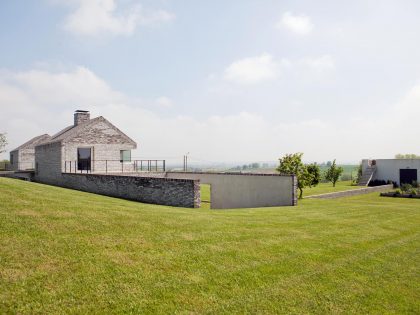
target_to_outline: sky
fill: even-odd
[[[286,153],[303,152],[305,162],[336,160],[340,163],[356,163],[364,158],[391,158],[398,153],[420,153],[419,123],[420,111],[420,18],[420,2],[416,0],[294,1],[249,0],[213,1],[175,0],[1,0],[0,8],[0,132],[6,132],[11,150],[33,137],[44,133],[53,134],[73,123],[73,112],[78,109],[90,110],[92,117],[103,116],[139,143],[133,157],[179,159],[187,153],[198,162],[238,162],[275,161]],[[0,157],[8,158],[7,152]]]

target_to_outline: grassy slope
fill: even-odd
[[[351,181],[340,181],[338,182],[337,182],[335,187],[333,187],[332,183],[319,183],[317,186],[309,188],[305,188],[303,194],[304,198],[306,196],[334,192],[343,191],[347,190],[358,189],[363,188],[359,186],[353,186],[351,185]]]
[[[216,211],[201,209],[187,209],[148,205],[32,183],[0,178],[0,313],[129,313],[166,313],[179,312],[242,313],[246,312],[275,313],[419,313],[420,219],[420,200],[382,198],[373,194],[337,200],[304,200],[296,207]]]

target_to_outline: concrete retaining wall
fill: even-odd
[[[152,178],[128,176],[98,175],[94,174],[62,174],[62,181],[58,186],[104,195],[154,204],[192,208],[198,208],[200,205],[200,190],[199,181],[195,180],[181,179]]]
[[[296,177],[289,175],[267,174],[251,174],[229,173],[184,172],[166,172],[166,178],[189,179],[199,180],[201,184],[211,184],[211,209],[267,207],[282,206],[292,206],[297,204],[296,185]]]
[[[309,198],[328,199],[332,199],[336,198],[353,196],[358,195],[370,193],[374,192],[378,192],[389,191],[393,189],[393,185],[391,184],[389,185],[385,185],[373,187],[369,187],[351,190],[322,194],[310,196],[305,197],[305,199]]]

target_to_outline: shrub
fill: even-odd
[[[402,190],[398,189],[395,191],[395,195],[401,195],[401,191]]]
[[[363,168],[362,163],[360,163],[357,169],[357,175],[355,180],[358,184],[360,180],[361,179],[362,175]]]
[[[412,188],[409,192],[410,195],[417,195],[418,191],[414,188]]]
[[[407,193],[413,189],[412,185],[405,183],[406,184],[402,184],[401,187],[401,191],[405,193]]]

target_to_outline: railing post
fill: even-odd
[[[108,164],[107,162],[109,161],[105,160],[106,168],[106,174],[108,169],[107,163]]]
[[[124,170],[123,169],[123,162],[121,162],[121,166],[122,174]]]
[[[166,169],[166,165],[165,167],[166,161],[167,160],[163,160],[163,170],[165,173]]]

